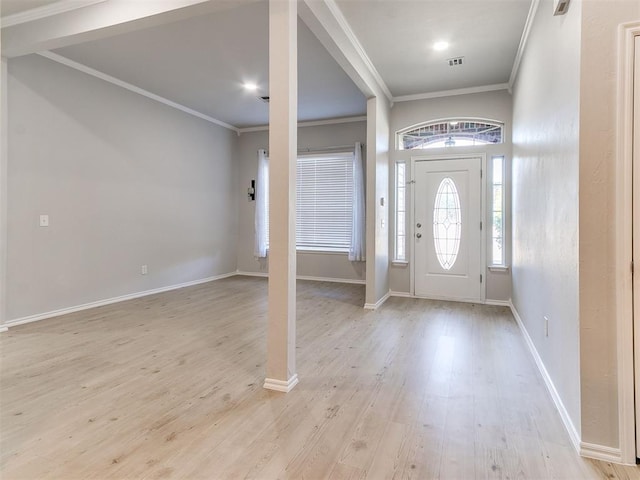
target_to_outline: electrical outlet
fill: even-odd
[[[544,327],[545,337],[548,337],[549,335],[549,318],[546,316],[544,316]]]
[[[148,266],[146,265],[142,265],[141,268],[141,274],[143,275],[147,275],[148,271]]]

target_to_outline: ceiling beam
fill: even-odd
[[[2,56],[9,58],[69,46],[75,44],[107,37],[143,28],[147,28],[204,14],[234,8],[240,5],[258,0],[181,0],[161,1],[108,0],[96,3],[90,2],[78,9],[59,11],[52,11],[51,15],[1,28]]]
[[[368,98],[386,98],[388,102],[392,103],[392,94],[363,48],[341,11],[334,0],[301,0],[298,14],[309,28],[361,91]]]
[[[317,120],[298,122],[297,127],[300,128],[330,125],[359,122],[365,122],[368,118],[365,116],[356,116],[354,117],[341,117]],[[239,134],[261,131],[269,131],[269,125],[259,125],[261,126],[246,127],[238,129]]]
[[[59,0],[54,3],[35,8],[31,8],[27,10],[10,15],[2,16],[0,23],[1,28],[8,27],[44,18],[69,11],[106,1],[107,0]]]

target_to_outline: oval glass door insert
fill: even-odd
[[[441,182],[438,188],[435,198],[433,214],[433,233],[435,252],[441,267],[445,270],[451,269],[455,262],[458,255],[462,228],[462,222],[459,195],[454,181],[450,177],[445,177]]]

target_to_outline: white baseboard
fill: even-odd
[[[623,463],[622,458],[621,450],[618,448],[607,447],[602,445],[580,442],[579,452],[581,456],[587,457],[607,462],[622,464]]]
[[[70,307],[55,310],[42,313],[19,318],[7,322],[3,325],[0,325],[0,333],[7,331],[9,327],[11,327],[43,320],[102,306],[134,299],[196,285],[213,281],[238,275],[261,277],[268,277],[268,273],[262,272],[251,272],[236,271],[219,275],[150,290],[129,294]],[[365,282],[360,280],[340,279],[320,277],[314,277],[298,276],[297,278],[301,280],[323,281],[328,282],[345,283],[364,284]]]
[[[301,276],[297,276],[297,280],[319,281],[322,282],[342,283],[349,284],[356,284],[363,285],[366,283],[365,280],[355,279],[351,279],[329,278],[325,277],[305,276]]]
[[[411,293],[407,292],[390,291],[390,296],[394,297],[411,298],[416,298]]]
[[[259,277],[264,278],[268,278],[268,273],[266,272],[250,272],[237,270],[235,274],[237,275],[244,276]]]
[[[266,378],[264,383],[263,388],[276,391],[287,393],[291,391],[299,382],[298,375],[294,374],[293,376],[286,381],[269,378]]]
[[[489,305],[510,307],[510,301],[494,300],[490,299],[486,299],[484,302],[475,300],[459,300],[447,298],[431,297],[416,296],[408,292],[390,291],[390,296],[395,297],[409,298],[424,299],[441,300],[456,301],[460,301],[468,303],[477,303]]]
[[[528,333],[524,324],[512,301],[509,301],[509,306],[514,317],[522,333],[526,343],[542,377],[549,393],[559,413],[566,430],[574,447],[578,453],[582,454],[581,440],[577,430],[570,417],[540,356],[531,338]]]
[[[488,299],[483,302],[487,305],[500,306],[508,307],[511,308],[511,301],[509,300],[503,301],[505,300],[496,300]]]
[[[228,273],[173,285],[145,291],[120,296],[56,310],[33,315],[12,320],[5,323],[4,327],[11,327],[55,317],[102,306],[134,299],[200,284],[206,283],[212,281],[235,276],[237,272]]]
[[[372,310],[376,310],[377,309],[381,306],[390,298],[391,294],[390,290],[380,299],[375,303],[365,303],[364,305],[364,309]]]
[[[298,280],[316,281],[323,282],[339,283],[352,284],[359,284],[363,285],[366,283],[365,280],[355,279],[346,279],[326,277],[307,276],[299,275],[295,278]],[[237,270],[236,275],[263,277],[268,277],[268,272],[249,272]]]

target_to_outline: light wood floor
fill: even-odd
[[[12,328],[1,336],[1,462],[3,479],[107,479],[200,478],[204,479],[281,478],[545,479],[640,478],[639,470],[581,459],[574,451],[507,308],[393,298],[376,312],[363,311],[363,286],[298,282],[298,386],[288,395],[264,390],[266,280],[236,276],[224,280]]]

